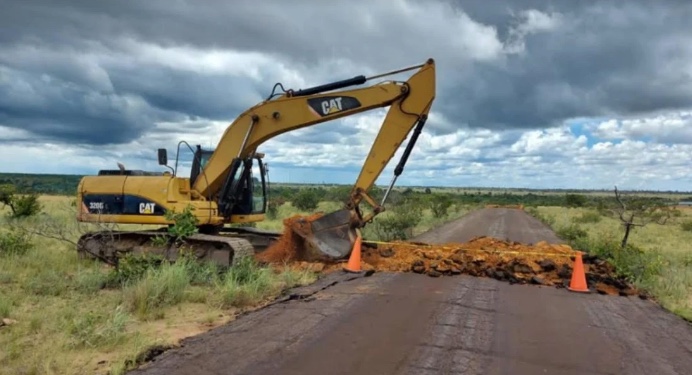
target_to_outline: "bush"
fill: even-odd
[[[267,205],[266,217],[270,220],[274,220],[277,219],[278,215],[278,209],[280,205],[278,201],[274,199],[270,199]]]
[[[5,206],[9,206],[11,211],[9,215],[11,217],[16,218],[33,216],[41,212],[42,207],[38,199],[38,195],[34,193],[21,196],[16,196],[16,188],[12,185],[6,184],[4,185],[0,185],[0,202]]]
[[[578,194],[566,194],[565,197],[565,203],[567,207],[582,207],[587,204],[587,200],[586,196]]]
[[[422,212],[418,204],[408,199],[405,203],[393,207],[390,211],[380,215],[375,218],[369,229],[373,231],[377,240],[385,241],[400,240],[404,240],[409,238],[414,227],[419,224],[422,218]]]
[[[118,260],[117,267],[112,270],[108,278],[107,283],[110,287],[115,287],[136,282],[145,276],[149,270],[159,267],[164,261],[163,257],[156,255],[149,254],[137,255],[130,253],[124,255]]]
[[[449,207],[452,205],[452,201],[447,195],[437,194],[433,194],[429,201],[429,206],[432,211],[433,215],[437,218],[443,218],[447,216]]]
[[[319,202],[319,198],[317,194],[314,190],[310,189],[301,189],[295,196],[293,201],[293,205],[297,208],[304,211],[311,211],[317,209]]]
[[[192,212],[194,208],[189,204],[182,212],[178,213],[171,211],[166,211],[165,216],[166,219],[175,222],[168,229],[169,234],[175,238],[175,241],[181,241],[197,232],[197,219]]]
[[[681,229],[684,231],[692,231],[692,220],[684,220],[680,225]]]
[[[25,217],[34,216],[40,213],[43,208],[38,200],[38,195],[34,194],[30,194],[19,197],[16,197],[14,202],[15,208],[14,208],[12,216],[16,218],[21,217]]]
[[[6,232],[0,232],[0,256],[20,256],[25,254],[34,246],[30,238],[27,234],[20,233],[15,230],[13,230]]]
[[[579,223],[597,223],[601,221],[602,219],[602,215],[597,212],[593,211],[589,211],[583,213],[579,216],[574,219],[574,222]]]
[[[604,259],[608,260],[615,268],[617,275],[625,278],[631,282],[641,284],[648,284],[652,279],[660,274],[663,266],[663,259],[661,254],[657,251],[646,251],[634,245],[629,244],[624,248],[621,247],[621,242],[615,235],[606,235],[596,239],[588,240],[581,239],[582,245],[580,249]]]
[[[556,232],[557,236],[572,244],[584,238],[588,237],[588,233],[577,224],[571,224],[568,226],[559,228]]]

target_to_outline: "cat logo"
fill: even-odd
[[[139,213],[142,214],[153,214],[155,209],[155,204],[153,203],[144,203],[144,202],[139,204]]]
[[[342,104],[342,99],[341,97],[338,97],[334,98],[322,101],[321,103],[322,115],[326,115],[338,112],[342,110],[343,109]]]
[[[355,109],[361,106],[361,104],[355,97],[345,96],[323,96],[325,97],[313,98],[308,99],[308,105],[312,113],[319,117],[329,116],[340,112]]]

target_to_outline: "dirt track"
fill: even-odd
[[[530,285],[513,285],[492,279],[463,276],[433,278],[412,273],[376,273],[369,277],[335,273],[312,286],[296,291],[293,298],[247,315],[225,326],[185,341],[182,348],[168,351],[133,374],[520,374],[688,374],[692,365],[692,326],[662,310],[652,302],[632,297],[575,294],[562,289]],[[520,210],[485,209],[473,213],[458,221],[421,236],[417,240],[428,242],[464,241],[481,234],[523,242],[560,241],[549,230]]]

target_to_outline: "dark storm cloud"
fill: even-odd
[[[115,68],[110,71],[110,77],[116,92],[141,96],[149,104],[164,111],[177,112],[193,117],[199,117],[220,120],[231,120],[248,107],[263,99],[256,95],[266,91],[266,87],[254,83],[251,79],[244,77],[236,77],[220,74],[208,74],[202,75],[166,68],[150,66],[151,67],[138,67],[134,70],[121,68]]]
[[[689,73],[692,3],[679,1],[578,2],[574,1],[494,1],[490,7],[485,0],[445,1],[472,17],[442,23],[439,17],[451,14],[425,4],[410,11],[393,2],[368,2],[326,3],[305,0],[292,2],[290,7],[271,1],[199,1],[195,2],[139,1],[102,2],[82,1],[35,1],[6,1],[0,16],[0,124],[51,137],[95,144],[126,142],[137,138],[159,121],[182,121],[190,118],[229,121],[268,92],[273,83],[219,72],[214,73],[175,68],[175,64],[136,64],[136,56],[128,56],[122,41],[149,43],[166,47],[193,47],[192,52],[209,48],[251,51],[271,54],[276,62],[305,68],[309,79],[319,75],[322,59],[342,57],[352,61],[334,80],[362,73],[359,64],[371,70],[394,68],[432,56],[438,61],[438,92],[434,110],[444,114],[448,125],[438,125],[438,133],[450,133],[462,126],[511,129],[549,126],[574,116],[632,115],[691,106],[692,85]],[[535,9],[559,20],[555,27],[534,33],[522,10]],[[493,43],[493,30],[484,27],[493,26],[506,49],[500,52]],[[337,129],[325,135],[329,144],[349,129]],[[525,47],[519,54],[509,52],[514,42]],[[490,37],[475,47],[469,44],[482,36]],[[309,142],[319,142],[318,133],[309,133]]]
[[[551,31],[529,35],[525,39],[525,51],[522,55],[510,56],[503,65],[479,64],[444,83],[447,95],[441,96],[438,109],[473,127],[507,128],[526,127],[545,127],[576,116],[617,116],[640,115],[655,111],[689,108],[692,104],[692,78],[687,67],[692,56],[689,39],[692,34],[692,3],[663,1],[593,2],[551,1],[532,4],[537,10],[560,13],[560,24]],[[480,20],[495,21],[502,20],[500,35],[508,36],[509,15],[525,7],[525,2],[495,6],[499,13],[491,13],[487,7],[481,9],[476,2],[460,1],[458,5]]]
[[[154,119],[175,119],[170,116],[137,100],[117,95],[99,92],[89,87],[74,85],[59,79],[52,79],[13,70],[2,69],[0,79],[0,124],[25,130],[49,139],[62,139],[88,143],[101,144],[125,142],[141,135],[144,130],[152,126]]]

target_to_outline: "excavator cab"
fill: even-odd
[[[206,165],[212,155],[215,150],[206,150],[202,149],[200,145],[197,145],[193,159],[191,170],[190,179],[190,184],[193,185],[200,174],[200,172]]]
[[[267,171],[262,160],[264,154],[257,153],[250,158],[242,159],[234,159],[231,165],[231,170],[218,199],[219,209],[223,216],[227,218],[234,215],[265,215],[267,204],[267,181]],[[205,167],[214,153],[214,149],[205,150],[197,144],[193,157],[190,175],[190,184],[194,185],[197,180],[206,178],[203,172]],[[167,165],[166,149],[158,149],[159,165]],[[178,161],[176,160],[176,170]]]

